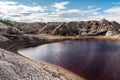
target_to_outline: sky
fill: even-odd
[[[0,0],[0,18],[4,19],[13,20],[11,21],[28,22],[58,22],[78,21],[82,21],[95,20],[99,20],[104,18],[109,20],[110,21],[116,21],[120,23],[120,0]]]

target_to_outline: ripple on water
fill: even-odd
[[[97,41],[76,41],[72,40],[74,41],[64,41],[55,43],[47,44],[31,48],[23,49],[19,51],[18,52],[23,55],[31,58],[40,60],[54,64],[55,64],[70,70],[80,75],[89,79],[90,80],[119,80],[120,78],[119,73],[120,75],[120,42],[115,42]]]

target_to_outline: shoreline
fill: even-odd
[[[13,80],[14,79],[18,80],[16,79],[21,79],[19,76],[19,78],[15,79],[17,78],[15,77],[22,73],[23,75],[19,75],[22,76],[24,76],[21,78],[23,79],[21,80],[25,80],[30,79],[28,80],[35,79],[37,78],[33,75],[38,75],[38,76],[36,77],[41,78],[37,80],[41,80],[42,77],[42,80],[46,79],[47,78],[49,80],[49,79],[52,80],[62,80],[60,79],[65,80],[86,80],[86,79],[74,73],[72,73],[72,72],[58,66],[44,62],[35,60],[33,59],[28,58],[24,56],[19,55],[5,50],[4,49],[0,49],[0,58],[1,56],[0,60],[3,60],[0,62],[0,66],[1,70],[3,69],[7,69],[4,71],[1,71],[2,77],[0,77],[1,80],[4,79],[4,80],[7,79]],[[18,73],[14,73],[14,71],[18,71]],[[20,71],[17,69],[22,69],[22,71]],[[43,75],[44,76],[40,76],[42,73]],[[4,60],[1,59],[5,58],[5,60]],[[6,76],[8,75],[12,75],[10,76]],[[25,75],[27,77],[24,77]],[[12,70],[11,68],[12,65]],[[28,75],[30,74],[31,76]],[[7,75],[5,75],[6,73]],[[34,73],[36,74],[33,74]],[[26,79],[24,79],[23,78],[24,78]]]
[[[44,35],[37,35],[25,34],[20,37],[27,37],[27,41],[26,39],[24,40],[19,40],[21,39],[11,41],[9,42],[10,41],[1,42],[1,43],[0,47],[4,49],[15,53],[14,55],[17,55],[14,57],[18,57],[24,60],[25,62],[35,64],[33,65],[37,65],[34,67],[43,67],[43,65],[46,69],[46,67],[51,68],[51,66],[53,70],[50,71],[59,70],[56,72],[64,73],[65,75],[63,76],[66,76],[72,79],[73,80],[77,80],[82,79],[80,80],[85,80],[85,79],[74,73],[68,70],[56,65],[48,63],[45,62],[32,59],[26,57],[17,53],[18,50],[25,48],[32,47],[36,46],[41,45],[52,43],[66,40],[80,40],[95,41],[120,41],[120,37],[116,36],[60,36]],[[1,46],[5,45],[4,46],[4,47]]]
[[[11,51],[17,53],[18,50],[25,48],[33,47],[46,44],[58,42],[68,40],[76,40],[85,41],[83,40],[88,41],[120,41],[120,37],[118,36],[62,36],[56,35],[58,36],[48,35],[33,34],[25,34],[19,37],[27,38],[24,40],[19,40],[21,39],[16,40],[1,42],[0,43],[1,44],[0,47],[1,48],[5,49],[9,51]],[[18,36],[20,35],[15,35]]]
[[[24,56],[18,53],[18,55],[20,55],[20,57],[24,59],[26,61],[32,63],[37,66],[43,65],[43,67],[48,68],[46,67],[50,68],[49,67],[53,69],[54,70],[56,70],[61,73],[64,73],[65,76],[71,77],[71,78],[72,80],[75,80],[73,79],[72,78],[77,78],[75,79],[78,80],[88,80],[83,77],[67,69],[54,64],[53,64],[39,60],[35,59],[32,59],[28,57]],[[43,43],[43,45],[44,45],[44,44]]]
[[[57,36],[50,35],[46,35],[34,34],[36,35],[32,34],[25,34],[25,36],[30,36],[35,37],[41,39],[54,40],[90,40],[95,41],[93,40],[98,41],[120,41],[120,36],[116,35],[117,36],[63,36],[55,35]],[[54,42],[54,41],[53,40],[53,42]]]

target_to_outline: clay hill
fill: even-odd
[[[75,21],[71,22],[49,22],[45,23],[41,22],[31,23],[13,22],[13,27],[20,31],[21,32],[25,34],[46,34],[55,35],[70,36],[74,36],[78,35],[83,36],[97,36],[101,35],[106,36],[104,35],[108,36],[117,35],[120,33],[120,24],[115,21],[113,21],[111,22],[105,19],[103,19],[99,21],[91,20],[92,21],[87,21],[73,22]]]
[[[113,21],[111,22],[105,19],[101,19],[103,20],[97,21],[93,20],[89,21],[71,22],[46,22],[48,23],[40,22],[28,23],[18,22],[6,21],[6,23],[1,22],[0,25],[0,34],[7,34],[5,33],[12,34],[46,34],[53,35],[70,36],[77,36],[75,35],[84,36],[97,36],[101,35],[104,36],[108,36],[119,35],[120,31],[120,24],[115,21]]]

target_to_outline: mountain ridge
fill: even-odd
[[[100,21],[95,20],[85,21],[79,21],[63,22],[46,22],[48,23],[42,22],[36,22],[30,23],[18,22],[14,22],[10,21],[12,24],[11,28],[7,27],[9,28],[5,31],[8,31],[10,33],[15,34],[17,33],[18,35],[18,33],[22,34],[20,33],[27,34],[45,34],[54,35],[69,36],[77,36],[75,35],[82,36],[100,36],[100,35],[104,36],[108,36],[119,35],[120,31],[120,24],[118,22],[114,21],[111,22],[105,19],[101,19]],[[7,24],[2,23],[5,25]]]
[[[28,33],[29,35],[29,33],[38,34],[46,34],[55,35],[70,36],[74,36],[78,35],[83,36],[91,36],[106,35],[108,31],[108,33],[112,33],[110,34],[109,35],[111,36],[119,33],[120,29],[120,24],[115,21],[113,21],[111,22],[105,19],[103,19],[99,21],[94,20],[86,21],[75,22],[77,21],[65,22],[51,22],[43,23],[45,22],[31,23],[15,23],[18,25],[12,25],[17,28],[18,28],[18,26],[22,28],[24,33]],[[28,29],[29,27],[29,31]]]

